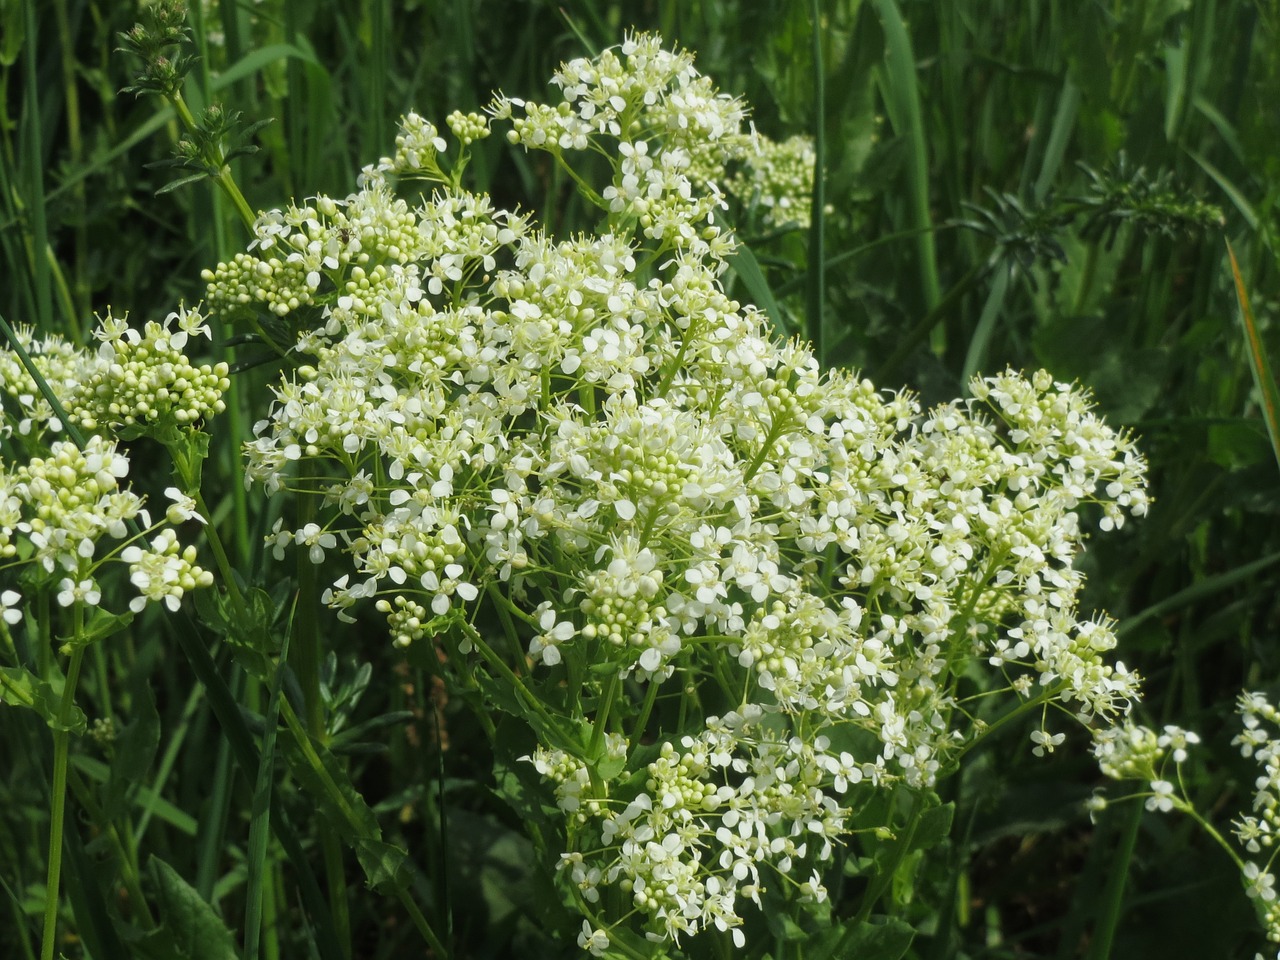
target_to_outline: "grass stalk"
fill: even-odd
[[[1108,960],[1111,956],[1111,949],[1123,907],[1125,886],[1136,843],[1144,808],[1141,803],[1131,803],[1114,856],[1110,862],[1107,881],[1101,900],[1101,912],[1093,932],[1087,960]]]
[[[28,181],[27,215],[31,237],[30,254],[34,287],[35,327],[45,333],[55,332],[52,305],[52,287],[48,259],[48,228],[43,176],[45,166],[42,135],[42,111],[39,94],[37,63],[40,44],[34,40],[39,36],[35,0],[24,0],[23,9],[28,45],[24,59],[26,87],[23,138]]]
[[[918,267],[925,310],[932,312],[942,299],[930,208],[928,144],[924,132],[914,54],[909,34],[896,0],[874,0],[874,5],[880,17],[888,48],[887,67],[883,80],[885,96],[891,109],[896,132],[905,140],[907,151],[907,189],[912,228],[920,230],[917,240]],[[940,328],[935,331],[935,349],[939,348],[943,339]]]
[[[72,650],[57,714],[57,727],[54,731],[53,777],[51,787],[51,805],[46,884],[46,895],[42,939],[41,960],[52,960],[55,956],[67,785],[70,732],[68,728],[85,647],[77,644]],[[78,639],[83,631],[83,610],[78,602],[72,606],[73,638]]]
[[[1248,293],[1232,245],[1228,242],[1227,249],[1245,337],[1246,348],[1249,356],[1251,372],[1261,398],[1262,411],[1275,457],[1280,466],[1280,387],[1277,383],[1266,349],[1259,334],[1258,327],[1251,308]]]
[[[824,323],[826,296],[825,208],[826,204],[826,128],[825,72],[823,62],[823,42],[822,3],[818,0],[811,0],[814,113],[814,149],[815,155],[809,236],[807,308],[808,335],[819,363],[825,365]],[[782,318],[775,316],[775,323]]]

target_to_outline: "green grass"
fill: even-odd
[[[1272,358],[1280,351],[1275,224],[1280,191],[1280,121],[1272,108],[1280,94],[1280,5],[1274,0],[1194,2],[832,0],[812,4],[823,25],[815,34],[808,5],[775,0],[374,3],[326,5],[270,0],[191,11],[198,61],[183,92],[196,111],[218,98],[247,123],[271,119],[233,170],[255,211],[323,192],[348,193],[361,166],[391,152],[397,117],[412,108],[440,123],[448,110],[482,107],[490,90],[538,97],[559,60],[618,42],[627,27],[654,28],[698,53],[700,69],[753,104],[755,124],[773,137],[818,132],[825,164],[814,194],[820,213],[808,235],[748,236],[734,264],[733,295],[766,307],[782,329],[814,340],[828,363],[854,366],[934,400],[959,394],[974,371],[1039,366],[1092,387],[1109,420],[1135,429],[1151,460],[1155,504],[1148,518],[1089,552],[1089,603],[1119,617],[1123,660],[1150,678],[1142,717],[1201,729],[1214,760],[1190,787],[1207,808],[1242,809],[1253,776],[1228,746],[1237,691],[1280,686],[1280,444]],[[86,740],[74,743],[63,920],[79,939],[59,945],[68,957],[146,956],[127,936],[148,924],[144,903],[185,896],[150,859],[167,864],[236,931],[245,957],[421,957],[411,918],[318,831],[309,798],[284,771],[274,718],[291,693],[280,671],[269,688],[238,673],[223,637],[149,614],[86,663],[82,697],[91,719],[113,716],[121,733],[114,754]],[[113,50],[139,13],[133,4],[70,0],[5,4],[0,25],[0,316],[78,340],[108,305],[141,323],[204,295],[198,272],[243,247],[247,235],[233,205],[206,181],[160,195],[180,126],[161,100],[121,93],[137,66]],[[1226,858],[1176,822],[1117,813],[1094,828],[1076,807],[1098,779],[1085,755],[1044,770],[1013,739],[955,787],[956,823],[970,825],[938,889],[970,891],[921,956],[1069,957],[1094,931],[1116,956],[1252,957],[1258,942],[1235,881],[1194,887],[1197,875],[1222,877]],[[423,853],[407,881],[432,930],[452,932],[462,957],[575,955],[552,934],[561,908],[531,892],[520,826],[482,782],[492,757],[432,685],[430,662],[404,663],[367,624],[340,633],[326,611],[309,611],[292,634],[303,703],[313,705],[368,660],[378,679],[352,713],[354,723],[403,709],[415,719],[382,735],[388,751],[344,754],[340,765],[388,835]],[[0,706],[0,893],[7,906],[0,955],[37,957],[48,825],[49,732],[22,712]],[[270,365],[240,373],[204,479],[210,508],[240,570],[271,564],[260,543],[275,519],[245,494],[236,449],[263,410]],[[555,169],[484,141],[471,169],[499,203],[543,207],[562,232],[592,224]],[[1097,879],[1100,843],[1134,850],[1123,894]],[[128,751],[137,787],[113,786],[106,771]],[[471,837],[441,829],[441,805],[476,826]],[[1222,209],[1220,226],[1188,214],[1197,199]],[[339,676],[323,680],[320,662],[332,648]],[[1101,181],[1127,200],[1107,206],[1098,200]],[[34,652],[0,650],[5,664]],[[150,477],[157,503],[168,478]]]

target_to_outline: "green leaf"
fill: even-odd
[[[84,713],[75,705],[71,706],[67,724],[60,723],[58,717],[61,695],[50,685],[22,667],[0,667],[0,703],[33,709],[55,731],[68,731],[79,736],[85,732],[87,723]]]
[[[776,328],[781,329],[785,316],[753,252],[744,244],[740,244],[727,259],[728,264],[741,280],[757,306],[765,312]]]
[[[806,960],[844,960],[848,958],[873,958],[877,960],[898,960],[906,954],[916,932],[909,924],[897,918],[889,917],[881,923],[851,921],[840,926],[833,927],[804,952]]]
[[[315,804],[322,819],[353,849],[370,884],[376,888],[395,886],[399,873],[409,869],[408,854],[393,845],[383,842],[380,826],[372,809],[353,785],[342,764],[324,745],[310,737],[302,744],[296,736],[283,741],[292,774]]]
[[[1245,336],[1253,377],[1262,399],[1262,411],[1278,464],[1280,464],[1280,387],[1277,383],[1266,348],[1261,339],[1250,304],[1248,293],[1233,250],[1229,242],[1227,248]]]
[[[81,633],[67,641],[66,648],[85,647],[109,637],[122,630],[132,622],[134,615],[132,611],[116,614],[110,612],[98,606],[93,611]]]
[[[956,806],[951,802],[928,809],[922,813],[909,847],[911,852],[928,850],[947,838],[950,832]]]
[[[292,58],[314,65],[319,66],[313,54],[290,44],[272,44],[250,52],[216,76],[212,82],[212,88],[215,92],[261,71],[275,62]],[[264,125],[260,121],[254,128]]]
[[[177,178],[164,185],[154,192],[156,197],[177,190],[184,186],[209,178],[209,173],[203,171],[201,172]]]
[[[211,906],[168,864],[153,855],[148,865],[158,904],[161,926],[145,938],[140,945],[152,956],[169,960],[236,960],[237,953],[233,935]]]
[[[154,695],[149,684],[141,683],[133,698],[135,707],[134,715],[116,739],[103,803],[105,820],[113,820],[125,813],[139,789],[154,760],[160,738],[160,720],[155,704]]]
[[[273,626],[277,620],[283,602],[260,588],[251,588],[241,580],[239,586],[244,603],[242,610],[238,610],[227,595],[214,590],[199,590],[194,593],[197,613],[202,623],[215,633],[225,638],[241,666],[262,682],[269,685],[275,670],[274,659],[280,655],[281,645],[273,633]],[[289,582],[283,579],[277,586],[277,592],[282,597],[290,588]]]

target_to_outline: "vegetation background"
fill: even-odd
[[[397,118],[412,108],[440,124],[448,111],[483,107],[491,90],[540,97],[558,61],[615,44],[628,29],[653,29],[697,53],[699,69],[752,104],[755,126],[772,137],[819,133],[824,207],[820,231],[740,231],[760,270],[739,266],[735,294],[768,307],[781,329],[816,339],[827,362],[857,366],[886,388],[907,384],[930,400],[959,395],[971,371],[1040,366],[1091,386],[1106,417],[1141,434],[1157,501],[1149,516],[1089,554],[1091,603],[1121,620],[1122,658],[1149,678],[1146,722],[1179,722],[1205,737],[1192,796],[1224,818],[1247,805],[1254,775],[1230,746],[1240,688],[1280,689],[1280,475],[1260,412],[1226,254],[1234,246],[1264,344],[1280,352],[1275,209],[1280,196],[1280,0],[561,0],[368,0],[346,4],[246,0],[191,7],[196,60],[185,93],[196,108],[218,99],[248,124],[270,118],[235,173],[255,210],[322,192],[345,195],[360,167],[390,152]],[[237,215],[206,181],[162,193],[179,127],[160,101],[121,93],[138,66],[116,50],[139,5],[115,0],[5,0],[0,5],[0,310],[7,319],[81,339],[92,315],[109,307],[143,321],[202,298],[200,271],[244,246]],[[1188,823],[1121,804],[1091,823],[1080,804],[1101,779],[1081,744],[1065,745],[1049,764],[1032,757],[1024,733],[981,755],[952,787],[958,810],[953,840],[916,892],[943,905],[916,948],[937,957],[1251,956],[1261,941],[1232,864]],[[112,747],[81,744],[74,765],[66,894],[78,917],[130,916],[129,891],[115,892],[118,851],[163,858],[235,927],[241,914],[250,796],[190,669],[168,632],[196,627],[157,615],[102,650],[81,702],[122,731]],[[373,625],[345,631],[332,621],[332,642],[337,668],[331,691],[351,708],[351,774],[388,829],[418,854],[432,891],[451,890],[452,934],[465,956],[558,955],[562,947],[538,925],[522,835],[487,789],[482,739],[451,720],[448,704],[410,676]],[[0,713],[0,893],[11,922],[0,924],[0,955],[36,956],[48,815],[46,729],[29,714]],[[221,347],[240,368],[204,479],[242,570],[274,563],[261,541],[274,518],[240,485],[236,440],[265,411],[267,375],[225,330]],[[538,207],[562,231],[589,215],[550,165],[511,153],[497,137],[478,145],[474,180],[500,203]],[[356,881],[352,912],[356,957],[412,956],[404,920]],[[283,863],[268,904],[279,918],[281,956],[298,936]],[[221,653],[218,662],[251,711],[254,694]],[[384,729],[359,725],[403,709],[414,718]],[[91,953],[98,920],[76,926]],[[441,796],[450,812],[447,835],[434,817]]]

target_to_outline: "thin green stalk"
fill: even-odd
[[[324,705],[320,688],[320,633],[317,615],[320,594],[316,566],[311,560],[308,551],[300,549],[297,553],[296,573],[298,586],[292,634],[293,666],[303,693],[307,733],[322,742],[326,739]],[[331,909],[342,953],[348,957],[351,953],[351,927],[348,891],[341,839],[331,831],[322,831],[320,837]],[[297,529],[301,530],[314,521],[319,497],[308,490],[297,494]]]
[[[1266,347],[1263,343],[1251,308],[1247,290],[1233,248],[1227,243],[1228,253],[1250,360],[1250,368],[1261,397],[1263,415],[1276,459],[1280,465],[1280,387],[1271,368]]]
[[[1026,714],[1052,700],[1063,690],[1065,684],[1061,683],[1052,687],[1044,689],[1034,697],[1020,703],[1006,712],[989,725],[977,736],[956,753],[949,764],[938,773],[938,779],[942,780],[954,773],[963,758],[1001,729]]]
[[[1012,271],[1008,268],[997,268],[996,275],[968,347],[961,374],[961,382],[967,384],[985,362],[989,344],[1002,309],[1009,286]]]
[[[267,895],[271,889],[267,860],[270,829],[270,804],[274,775],[275,747],[282,683],[285,671],[284,664],[279,663],[272,679],[262,745],[262,755],[253,794],[247,860],[247,873],[243,960],[258,960],[261,938],[264,928],[263,920],[268,911]],[[287,660],[289,639],[286,635],[281,653],[281,661]]]
[[[483,658],[503,676],[524,702],[542,721],[553,729],[559,729],[559,722],[506,663],[493,650],[474,627],[464,622],[463,627],[470,641]]]
[[[843,934],[835,949],[829,952],[830,957],[845,957],[849,945],[860,930],[861,926],[868,921],[875,904],[890,886],[894,876],[910,849],[923,809],[923,805],[920,795],[913,793],[905,832],[901,833],[891,862],[875,876],[863,897],[863,901],[858,913],[852,922],[847,925]]]
[[[38,41],[39,36],[35,0],[27,0],[23,5],[26,35],[25,78],[27,88],[24,109],[25,128],[22,137],[27,148],[25,158],[29,180],[29,200],[27,208],[32,240],[31,258],[35,290],[35,326],[46,334],[54,332],[52,309],[52,290],[48,259],[48,236],[43,179],[44,163],[41,134],[41,109],[36,65],[41,45]]]
[[[588,758],[594,758],[598,756],[602,745],[605,731],[611,711],[620,691],[621,685],[617,672],[611,672],[607,678],[605,688],[601,695],[600,704],[595,717],[588,753]]]
[[[822,0],[811,0],[811,14],[813,19],[812,44],[814,103],[814,141],[815,161],[810,213],[807,317],[809,338],[813,346],[813,352],[819,363],[825,367],[824,317],[826,296],[825,283],[826,254],[825,249],[825,75],[822,52]]]
[[[195,888],[203,899],[211,901],[224,854],[227,823],[230,818],[233,775],[230,743],[224,738],[220,738],[213,762],[212,775],[212,787],[208,795],[208,802],[200,817],[200,829],[197,835],[197,864]],[[239,700],[243,692],[244,684],[243,672],[237,669],[231,681],[232,694]]]
[[[315,751],[307,734],[287,698],[279,697],[280,713],[305,759],[324,786],[329,799],[357,835],[362,835],[364,830],[357,815],[338,786],[328,774],[320,757]],[[392,881],[398,898],[409,914],[419,932],[432,950],[441,958],[449,957],[449,953],[417,906],[400,871],[396,871]]]
[[[61,869],[70,732],[67,728],[69,722],[85,647],[77,645],[72,651],[57,715],[58,727],[54,731],[53,779],[51,789],[50,837],[47,867],[46,895],[41,960],[53,960],[55,952]],[[83,611],[79,603],[73,606],[73,638],[78,639],[83,629]]]
[[[913,227],[922,230],[917,240],[920,276],[926,311],[932,312],[942,300],[928,193],[929,173],[928,153],[921,113],[915,61],[909,35],[896,0],[874,0],[885,34],[888,52],[886,100],[891,108],[896,131],[904,140],[907,146],[908,197]],[[942,344],[935,342],[935,348]]]
[[[661,685],[659,681],[651,679],[642,706],[641,711],[634,727],[630,742],[640,743],[656,702],[658,691]]]
[[[83,143],[74,44],[71,33],[66,0],[58,0],[53,5],[60,46],[69,164],[75,169],[83,164]],[[86,273],[88,250],[85,183],[81,181],[73,187],[72,198],[78,213],[74,234],[72,263],[73,279],[70,309],[68,316],[76,342],[80,341],[78,317],[89,312],[89,285]]]
[[[1143,804],[1133,803],[1120,841],[1109,864],[1108,879],[1102,897],[1101,911],[1094,929],[1088,960],[1108,960],[1111,955],[1111,948],[1123,906],[1123,895],[1129,868],[1136,844],[1140,824],[1144,809]]]
[[[256,220],[256,216],[241,192],[219,149],[215,147],[203,159],[210,169],[210,177],[223,191],[232,203],[246,227],[251,231]],[[184,128],[189,132],[194,132],[199,128],[197,122],[181,93],[175,93],[167,98]]]

